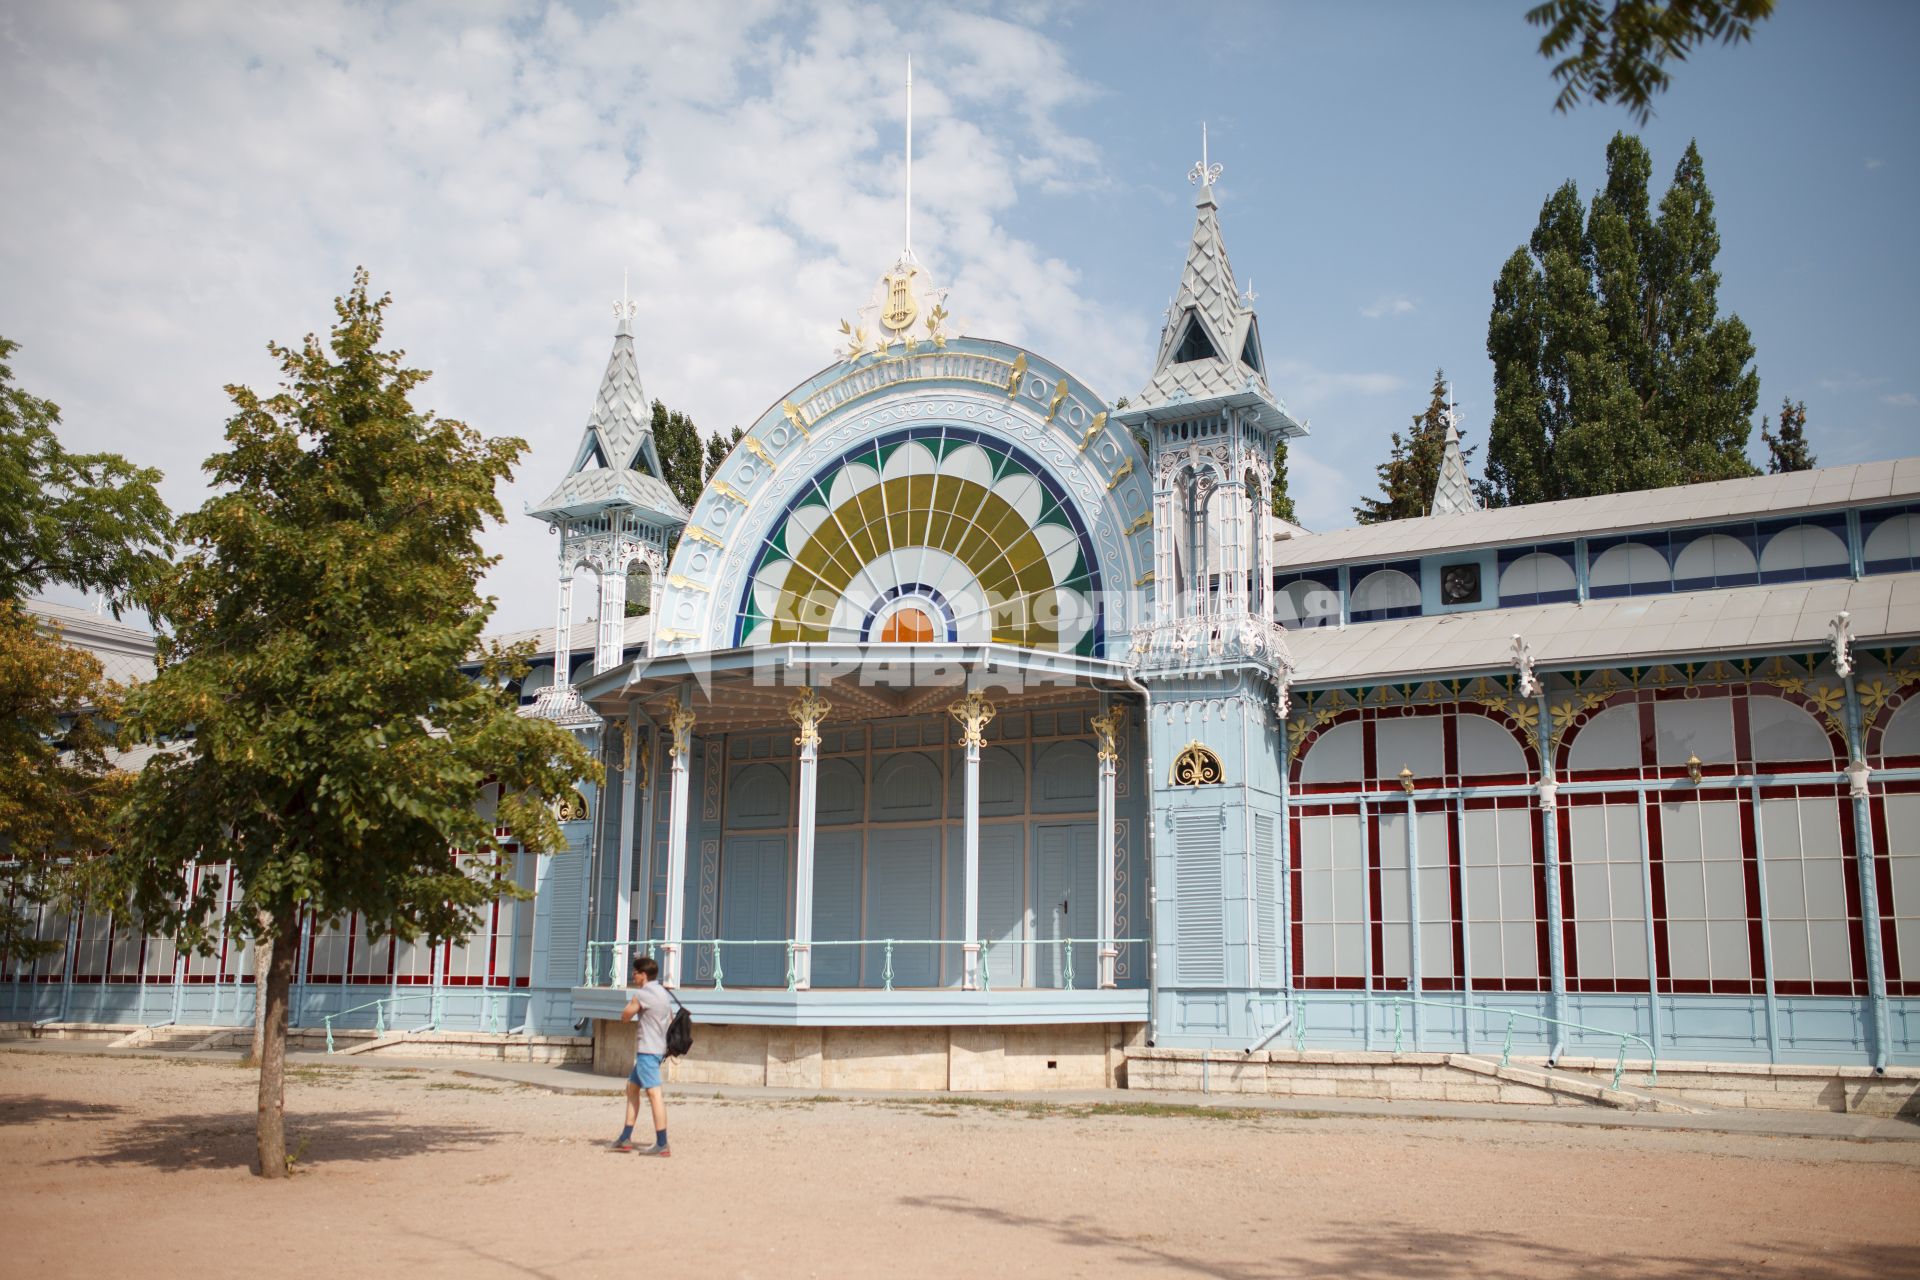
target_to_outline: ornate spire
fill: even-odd
[[[1187,176],[1197,188],[1196,217],[1177,291],[1168,310],[1151,379],[1127,409],[1126,419],[1168,416],[1154,411],[1179,406],[1182,413],[1190,412],[1197,402],[1220,401],[1263,407],[1259,417],[1271,427],[1296,436],[1305,430],[1287,414],[1267,383],[1264,355],[1251,290],[1243,294],[1237,286],[1221,232],[1215,186],[1224,166],[1212,161],[1204,125],[1202,155]]]
[[[625,503],[661,519],[684,523],[688,515],[666,484],[651,425],[651,410],[640,379],[632,322],[638,305],[628,297],[623,276],[623,298],[614,304],[616,327],[613,346],[588,423],[563,484],[530,514],[549,516],[573,514]]]
[[[1429,511],[1431,515],[1453,514],[1480,510],[1480,505],[1472,489],[1461,447],[1457,424],[1457,411],[1452,402],[1450,386],[1443,453]]]

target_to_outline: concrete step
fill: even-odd
[[[1623,1084],[1617,1088],[1582,1075],[1558,1071],[1543,1065],[1510,1063],[1504,1066],[1496,1059],[1464,1054],[1448,1054],[1448,1065],[1475,1074],[1536,1089],[1554,1096],[1578,1099],[1594,1105],[1625,1111],[1646,1111],[1679,1114],[1706,1114],[1706,1109]]]
[[[334,1056],[352,1056],[372,1052],[395,1045],[407,1043],[412,1033],[404,1031],[391,1031],[337,1050]]]
[[[177,1050],[189,1050],[197,1047],[211,1036],[228,1029],[211,1026],[180,1026],[168,1024],[164,1025],[140,1027],[110,1042],[109,1048],[131,1048]]]

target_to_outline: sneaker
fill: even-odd
[[[670,1146],[660,1147],[649,1147],[636,1149],[637,1155],[646,1156],[669,1157],[672,1155]]]
[[[610,1150],[614,1152],[634,1152],[636,1148],[631,1141],[617,1139],[610,1144]]]

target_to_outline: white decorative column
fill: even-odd
[[[979,974],[979,767],[984,727],[996,716],[996,708],[976,689],[949,707],[950,714],[962,727],[962,743],[965,748],[964,851],[963,990],[977,989]]]
[[[672,734],[668,858],[662,980],[669,988],[680,985],[687,850],[688,788],[692,730],[695,718],[691,710],[683,706],[672,713],[669,725]]]
[[[798,802],[799,806],[796,839],[796,874],[793,964],[796,990],[810,989],[810,953],[813,925],[815,827],[817,806],[817,754],[820,738],[818,727],[832,708],[809,687],[789,704],[788,712],[800,730],[794,744],[799,747]]]
[[[1219,496],[1223,505],[1220,519],[1222,543],[1220,562],[1221,591],[1220,610],[1223,616],[1235,616],[1244,609],[1246,532],[1245,523],[1246,492],[1243,478],[1233,477],[1222,485]]]
[[[595,664],[596,673],[608,671],[619,665],[623,656],[625,627],[626,579],[624,573],[609,570],[602,573],[600,578],[599,607]]]
[[[619,723],[622,766],[622,790],[618,840],[615,939],[616,944],[625,944],[631,941],[632,895],[638,753],[638,705],[630,705],[625,719]],[[614,977],[615,986],[627,976],[621,969],[630,968],[632,957],[626,945],[617,945]]]
[[[1170,467],[1163,466],[1157,478],[1154,497],[1155,513],[1152,527],[1154,540],[1155,608],[1155,624],[1161,626],[1169,625],[1176,616],[1178,579],[1175,548],[1178,536],[1175,527],[1176,506],[1173,475]]]
[[[1117,739],[1126,722],[1125,708],[1115,704],[1102,715],[1091,718],[1090,722],[1098,737],[1099,782],[1097,808],[1099,862],[1097,927],[1101,937],[1098,953],[1098,986],[1108,990],[1116,986],[1118,922],[1116,918],[1115,886],[1115,795],[1118,752]]]
[[[569,636],[571,624],[573,585],[573,576],[570,570],[563,573],[560,579],[554,643],[554,671],[552,686],[556,693],[565,689],[569,682],[570,653]]]

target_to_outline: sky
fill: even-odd
[[[276,386],[266,344],[325,330],[357,264],[394,297],[387,336],[433,375],[416,402],[531,447],[502,497],[509,520],[487,533],[497,630],[550,622],[556,549],[545,527],[520,513],[557,485],[578,442],[604,368],[625,273],[646,390],[711,432],[746,424],[833,358],[838,321],[855,313],[903,244],[904,61],[914,58],[913,246],[964,332],[1026,344],[1114,399],[1144,384],[1192,223],[1190,169],[1206,123],[1226,241],[1241,286],[1255,289],[1271,383],[1312,434],[1292,449],[1292,492],[1310,529],[1344,527],[1396,431],[1424,408],[1435,369],[1452,377],[1469,445],[1483,438],[1493,393],[1484,340],[1493,279],[1561,182],[1593,190],[1614,131],[1639,131],[1653,154],[1656,202],[1690,138],[1700,145],[1722,235],[1720,302],[1753,330],[1763,412],[1804,399],[1810,440],[1823,465],[1920,453],[1920,236],[1920,76],[1920,5],[1783,2],[1748,45],[1696,51],[1643,129],[1612,105],[1553,111],[1555,87],[1521,0],[1511,3],[1008,3],[894,5],[726,3],[178,3],[0,0],[0,334],[23,344],[11,362],[19,385],[60,404],[69,448],[116,451],[165,471],[164,496],[183,511],[209,496],[201,463],[222,446],[229,384]]]

